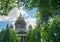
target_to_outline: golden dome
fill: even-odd
[[[20,15],[17,19],[17,21],[24,21],[24,19],[21,14],[20,12]]]
[[[16,21],[24,21],[24,18],[22,17],[18,17]]]

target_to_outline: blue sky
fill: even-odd
[[[37,18],[35,16],[36,15],[36,10],[37,10],[36,8],[33,9],[25,13],[28,13],[28,16],[25,17],[26,19],[29,18],[28,21],[30,18],[34,19]],[[3,21],[0,21],[0,30],[2,30],[3,28],[6,28],[6,25],[9,24],[9,21],[4,21],[4,20]],[[1,18],[2,16],[0,17]],[[29,18],[30,17],[30,18]],[[3,19],[3,18],[2,18]]]
[[[6,25],[10,22],[6,21],[3,21],[1,22],[0,20],[0,29],[2,29],[6,27]]]
[[[36,14],[36,10],[38,9],[35,8],[30,11],[29,12],[31,17],[34,18],[35,18]]]

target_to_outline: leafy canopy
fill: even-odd
[[[0,15],[8,15],[9,11],[14,7],[16,7],[17,3],[17,0],[0,0]]]

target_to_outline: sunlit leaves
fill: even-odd
[[[17,5],[17,0],[0,0],[0,15],[8,15],[9,11],[14,7]]]
[[[60,18],[54,18],[53,21],[46,26],[44,26],[44,30],[43,28],[41,35],[42,33],[43,40],[44,38],[46,42],[52,42],[50,41],[54,42],[57,41],[55,42],[60,42],[59,38],[60,40],[60,35],[59,37],[60,33],[60,25],[59,27],[60,23]]]
[[[26,38],[28,42],[41,42],[41,38],[40,31],[39,29],[32,29],[34,30],[30,30],[27,34],[27,37]]]

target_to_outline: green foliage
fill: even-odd
[[[45,39],[46,42],[52,42],[50,41],[55,42],[60,42],[60,35],[59,37],[60,33],[60,18],[54,18],[53,21],[46,26],[44,26],[44,30],[43,28],[41,34],[42,34],[42,38]]]
[[[7,29],[6,30],[2,30],[0,33],[0,42],[20,42],[20,39],[15,31],[15,30],[8,28],[8,24],[7,26]]]
[[[38,23],[37,26],[38,27],[32,30],[27,33],[27,37],[26,37],[28,41],[29,42],[60,42],[60,17],[54,17],[50,23],[49,21],[49,23],[44,25],[40,24],[41,25],[40,27]],[[39,40],[43,39],[42,40],[42,41]],[[40,33],[40,34],[39,35],[39,33]],[[39,38],[39,39],[38,40],[38,38]]]
[[[13,31],[11,28],[10,33],[10,42],[19,42],[20,39],[14,29]]]
[[[2,42],[3,38],[5,34],[5,30],[2,30],[0,33],[0,42]]]
[[[34,29],[29,31],[27,34],[26,38],[28,42],[41,42],[41,38],[43,41],[44,42],[60,42],[60,17],[57,16],[58,14],[60,16],[60,0],[20,0],[23,1],[26,7],[26,8],[30,9],[37,8],[38,11],[37,11],[36,15],[38,19],[37,23],[37,27]],[[0,38],[1,36],[0,41],[1,42],[3,42],[1,41],[6,42],[19,42],[19,39],[15,31],[7,28],[5,32],[4,31],[0,32]],[[14,0],[6,0],[8,1],[4,0],[0,0],[0,6],[1,4],[0,9],[0,14],[3,15],[5,14],[6,16],[10,10],[16,5],[12,4],[17,2]],[[52,18],[52,21],[50,22],[47,20],[50,18]]]
[[[9,42],[19,42],[19,40],[18,36],[15,31],[15,30],[10,29],[6,29],[5,36],[4,34],[3,41],[1,42],[6,42],[4,41]]]
[[[53,37],[51,38],[53,41],[54,42],[60,42],[60,35],[59,37],[60,33],[60,17],[55,19],[54,19],[51,26],[52,30],[51,36]]]
[[[9,11],[14,7],[16,6],[17,2],[17,0],[0,0],[0,15],[8,15]]]
[[[26,38],[28,42],[41,42],[41,38],[40,31],[39,29],[32,29],[34,30],[30,30],[27,34]]]
[[[10,29],[8,28],[8,24],[6,30],[4,37],[3,36],[3,41],[1,42],[6,42],[4,41],[9,42],[10,42]]]

